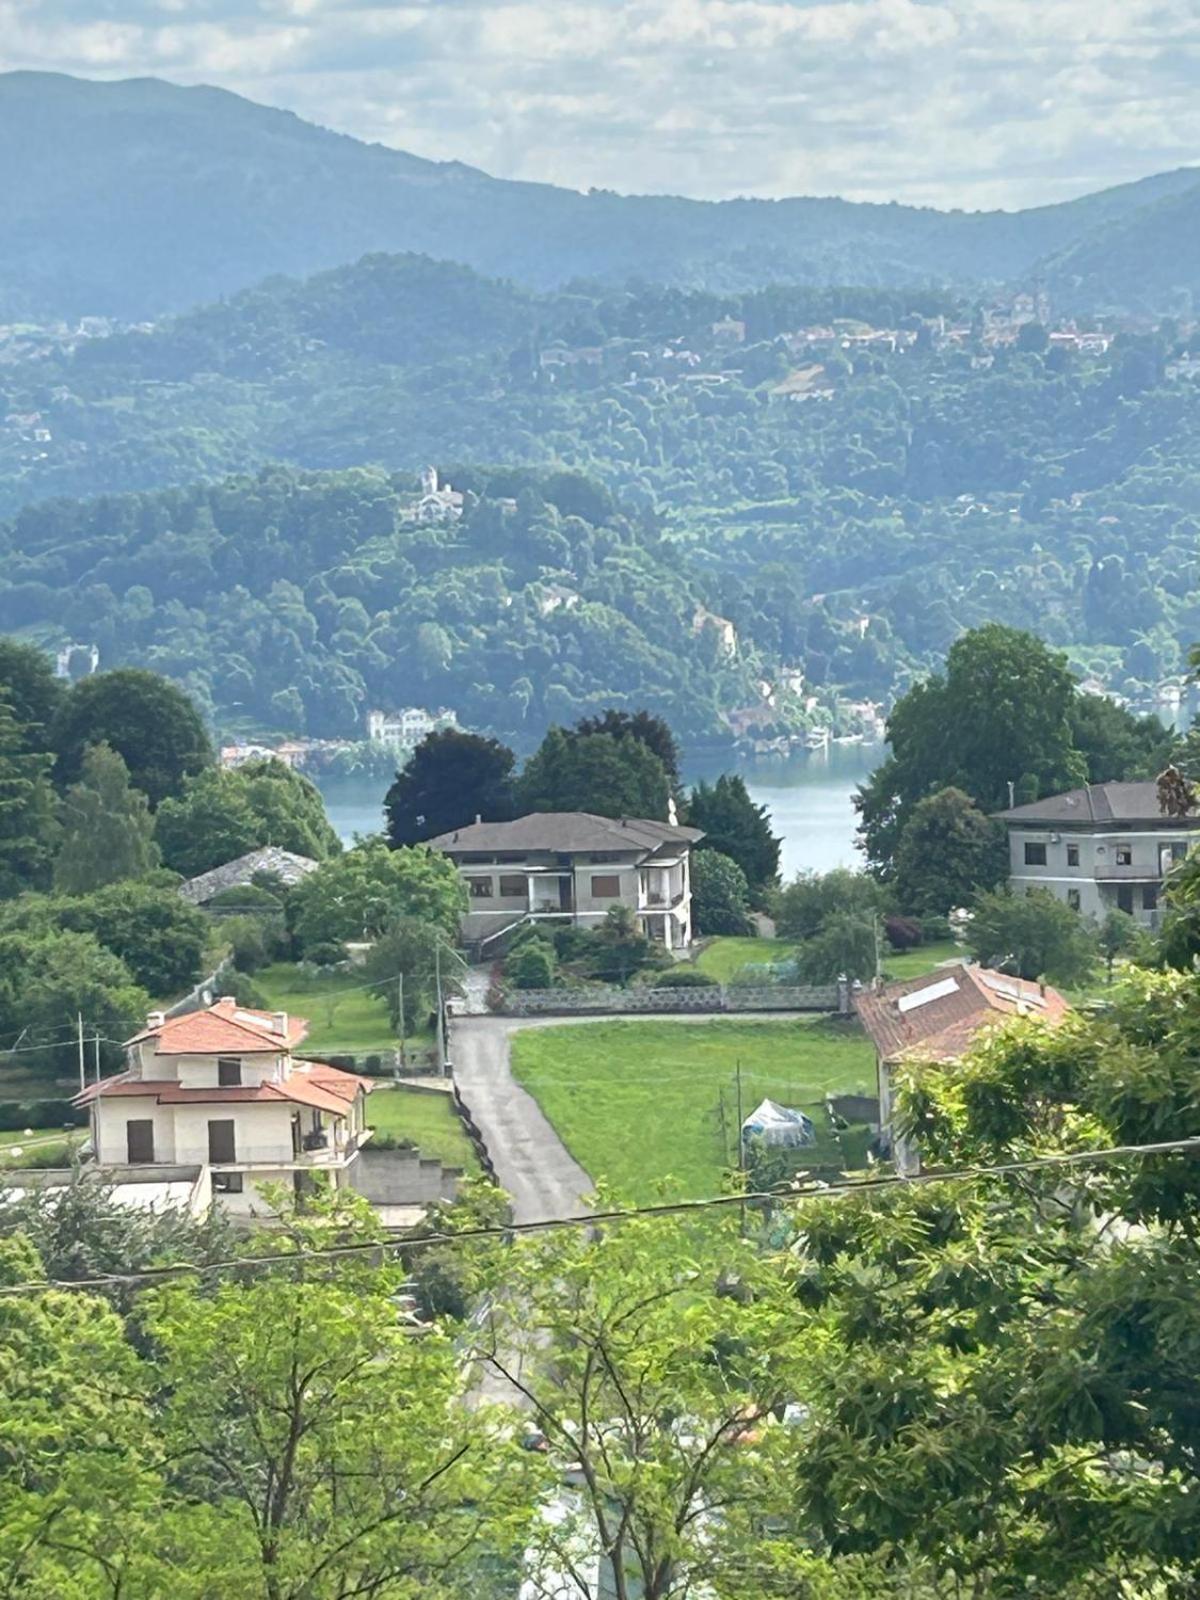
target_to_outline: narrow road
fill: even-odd
[[[457,1016],[452,1024],[451,1055],[457,1085],[486,1143],[501,1184],[511,1198],[514,1221],[524,1223],[587,1213],[583,1198],[595,1188],[589,1176],[572,1157],[532,1096],[513,1078],[510,1067],[510,1039],[515,1030],[563,1020],[507,1018],[490,1016]]]

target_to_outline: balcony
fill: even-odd
[[[1150,883],[1161,884],[1163,880],[1162,870],[1157,863],[1135,864],[1118,864],[1096,865],[1093,870],[1095,881],[1102,883],[1108,882],[1129,883]]]

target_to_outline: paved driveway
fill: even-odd
[[[547,1020],[560,1025],[562,1019],[517,1019],[489,1016],[458,1016],[452,1023],[451,1059],[458,1088],[485,1140],[500,1182],[511,1198],[515,1222],[541,1221],[554,1217],[586,1214],[583,1198],[595,1188],[591,1179],[570,1154],[532,1096],[513,1079],[509,1059],[511,1034],[520,1028],[546,1025]]]

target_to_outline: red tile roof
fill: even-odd
[[[956,1060],[967,1050],[982,1027],[1022,1015],[1039,1018],[1055,1026],[1071,1009],[1057,990],[985,968],[960,963],[859,995],[854,1005],[882,1060],[917,1057],[929,1060]]]
[[[257,1085],[189,1087],[172,1080],[142,1079],[126,1073],[103,1080],[87,1088],[75,1097],[74,1104],[85,1105],[100,1097],[152,1098],[159,1104],[236,1104],[290,1101],[340,1116],[345,1116],[359,1089],[369,1092],[373,1086],[372,1081],[324,1064],[301,1062],[281,1082],[267,1082]]]
[[[242,1054],[291,1050],[307,1036],[308,1019],[239,1007],[232,997],[223,997],[206,1010],[188,1013],[152,1024],[126,1042],[131,1046],[154,1038],[159,1055],[207,1054]],[[280,1017],[286,1020],[286,1031],[280,1030]]]

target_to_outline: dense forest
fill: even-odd
[[[804,725],[802,695],[889,698],[937,662],[960,631],[990,619],[1029,629],[1069,652],[1076,670],[1136,699],[1183,665],[1182,646],[1199,635],[1196,466],[1200,398],[1186,335],[1167,322],[1154,333],[1054,340],[1036,320],[997,332],[996,319],[943,293],[779,287],[726,296],[659,288],[538,294],[419,257],[373,257],[302,283],[281,279],[159,327],[50,349],[2,368],[0,628],[55,646],[96,643],[104,664],[148,663],[187,684],[223,727],[353,737],[368,702],[450,704],[463,719],[518,741],[610,703],[655,705],[690,739],[728,734],[730,712],[752,712],[760,725]],[[462,519],[423,526],[409,519],[423,462],[434,461],[465,496]]]

